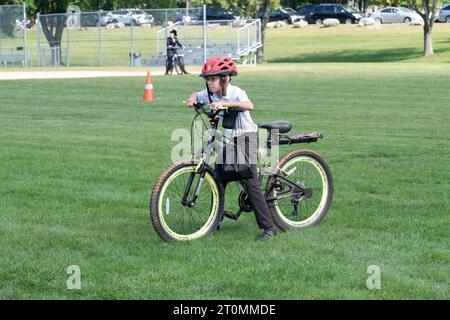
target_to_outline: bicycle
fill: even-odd
[[[180,75],[184,73],[183,72],[185,66],[183,57],[185,56],[183,54],[179,54],[175,51],[172,57],[172,59],[166,59],[166,70],[170,70],[170,74],[172,74],[173,70],[174,68],[176,72],[176,73]]]
[[[186,241],[209,235],[217,229],[224,213],[224,190],[216,181],[213,168],[208,165],[216,137],[219,119],[218,115],[221,110],[208,111],[201,102],[193,106],[196,113],[193,122],[198,116],[207,115],[211,124],[211,133],[205,148],[201,149],[193,159],[178,162],[169,167],[160,175],[153,188],[150,200],[150,213],[153,226],[160,238],[165,241]],[[258,168],[259,182],[261,188],[265,179],[266,183],[263,193],[275,224],[284,231],[315,226],[323,220],[331,205],[333,194],[333,179],[329,166],[319,154],[310,150],[301,149],[290,152],[283,156],[276,166]],[[291,130],[291,124],[287,121],[273,121],[258,124],[259,128],[267,130],[267,138],[263,152],[269,152],[274,144],[285,145],[316,142],[324,137],[320,132],[307,133],[291,136],[285,134]],[[242,213],[253,211],[243,187],[238,196],[239,211],[230,217],[237,221]],[[228,142],[226,138],[221,139]]]

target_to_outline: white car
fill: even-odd
[[[99,22],[101,26],[105,26],[110,23],[112,23],[111,19],[112,13],[110,12],[106,13],[102,13],[100,16],[100,20]]]
[[[423,19],[419,14],[412,10],[407,8],[401,7],[387,7],[374,12],[371,16],[374,20],[380,23],[418,23],[423,24]]]
[[[438,21],[443,22],[450,23],[450,4],[446,4],[439,12]]]
[[[22,18],[23,19],[19,18],[16,18],[16,27],[21,30],[23,29],[24,23],[24,19]],[[31,28],[32,24],[31,20],[29,19],[27,19],[26,22],[26,28]]]
[[[125,9],[120,11],[111,12],[111,15],[109,17],[109,21],[112,23],[117,23],[121,22],[126,25],[130,25],[133,21],[133,25],[138,25],[147,24],[154,25],[154,20],[153,16],[146,13],[138,9]]]

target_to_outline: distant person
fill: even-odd
[[[166,70],[165,75],[172,74],[174,66],[172,64],[174,55],[177,54],[177,46],[181,47],[179,48],[184,48],[182,44],[179,41],[177,37],[177,31],[175,30],[170,30],[170,35],[167,39],[167,53]],[[183,74],[188,74],[188,73],[185,69],[184,63],[181,62],[181,59],[178,60],[178,64]]]

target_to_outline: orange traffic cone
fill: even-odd
[[[148,71],[146,79],[145,87],[144,92],[144,101],[151,101],[155,100],[154,90],[151,78],[150,71]]]

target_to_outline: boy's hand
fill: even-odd
[[[193,104],[197,104],[197,99],[192,97],[190,97],[186,102],[187,106],[192,107],[195,105]]]
[[[209,108],[213,111],[216,111],[223,107],[222,103],[218,102],[211,102],[213,103],[209,104]]]

